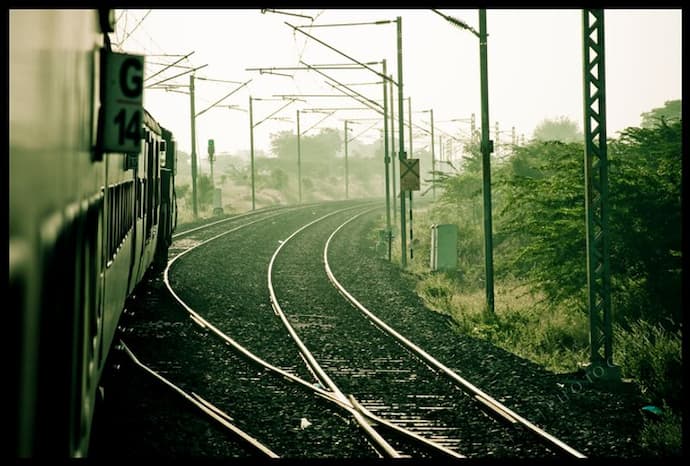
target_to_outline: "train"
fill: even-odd
[[[10,355],[10,415],[5,417],[16,457],[88,457],[91,431],[101,392],[102,378],[125,304],[147,273],[166,262],[177,220],[175,188],[176,150],[174,135],[142,107],[136,118],[128,119],[125,134],[139,150],[117,152],[102,144],[104,98],[102,90],[110,76],[103,66],[103,56],[114,56],[108,34],[114,31],[115,19],[114,10],[51,10],[13,9],[9,13],[9,332],[13,337]],[[142,83],[142,77],[122,75],[133,83]],[[141,63],[130,60],[136,72]]]

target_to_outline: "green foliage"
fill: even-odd
[[[443,275],[437,274],[438,275],[433,275],[420,282],[417,290],[419,295],[434,309],[443,310],[447,310],[451,308],[451,301],[455,291],[454,288],[449,280],[445,279]]]
[[[670,123],[675,121],[679,121],[682,117],[682,105],[681,100],[673,100],[671,101],[666,101],[663,107],[655,108],[648,112],[642,113],[641,116],[642,121],[640,126],[643,128],[652,128],[661,124],[664,122]]]
[[[482,166],[482,155],[480,149],[480,140],[475,138],[464,145],[464,150],[467,155],[462,161],[461,168],[463,172],[468,172],[477,174],[481,174]]]
[[[438,202],[438,206],[434,209],[433,214],[436,220],[434,223],[455,223],[458,227],[458,265],[457,276],[464,284],[476,287],[480,286],[483,275],[483,269],[481,265],[483,261],[482,208],[482,181],[480,173],[464,171],[453,175],[449,175],[441,172],[437,173],[437,183],[442,190]]]
[[[541,142],[554,141],[559,141],[565,143],[579,142],[583,141],[583,134],[578,127],[577,123],[564,116],[562,116],[557,119],[545,119],[536,127],[533,133],[533,139]]]
[[[550,302],[555,303],[577,296],[586,284],[585,241],[584,178],[582,166],[582,145],[574,143],[568,144],[557,142],[534,142],[526,146],[518,147],[510,165],[497,176],[497,183],[502,186],[506,201],[496,220],[496,234],[511,238],[512,247],[505,249],[498,274],[512,273],[534,282],[544,293]]]
[[[226,168],[227,175],[233,184],[240,186],[249,186],[251,183],[250,173],[250,169],[249,164],[243,165],[236,164],[232,164]]]
[[[302,181],[302,186],[303,190],[310,191],[314,188],[314,184],[311,178],[303,178]]]
[[[629,128],[623,131],[620,138],[610,144],[610,176],[611,274],[615,278],[613,294],[639,296],[636,300],[628,299],[625,317],[632,319],[642,318],[657,323],[668,317],[679,323],[682,319],[680,298],[681,282],[681,225],[682,127],[680,121],[649,129]]]
[[[297,156],[297,139],[294,131],[286,131],[288,130],[270,134],[271,152],[279,158],[284,159],[295,159]],[[301,143],[300,148],[301,150]]]
[[[613,308],[619,321],[643,319],[658,322],[670,316],[674,322],[680,322],[681,220],[680,198],[681,166],[681,123],[677,122],[650,129],[630,128],[624,131],[619,139],[609,143],[609,204],[610,260]],[[513,247],[505,250],[504,272],[511,271],[533,281],[552,303],[579,297],[582,304],[586,285],[586,259],[583,150],[582,144],[544,143],[535,142],[517,149],[508,169],[497,172],[496,181],[506,199],[496,221],[496,236],[510,237]]]
[[[204,208],[206,206],[211,206],[213,202],[213,187],[210,176],[200,174],[197,178],[197,200],[200,208]],[[192,201],[191,198],[192,194],[190,189],[188,205],[192,205]]]
[[[282,169],[277,167],[273,167],[264,171],[259,178],[258,183],[262,187],[283,191],[287,190],[289,178],[288,174]]]
[[[629,330],[618,326],[614,333],[615,339],[614,343],[616,363],[621,365],[624,376],[632,378],[638,381],[642,390],[646,395],[650,403],[659,404],[666,401],[672,409],[680,409],[682,401],[682,367],[681,344],[682,339],[680,330],[669,331],[658,325],[639,320],[629,325]]]
[[[314,136],[306,135],[300,136],[300,150],[302,161],[307,162],[317,162],[326,163],[335,158],[336,153],[341,150],[342,140],[340,132],[332,128],[323,128]],[[295,133],[291,131],[284,131],[271,134],[271,149],[273,154],[282,159],[296,160],[297,156],[297,138]]]
[[[677,413],[669,411],[665,411],[661,420],[645,420],[645,424],[641,434],[641,440],[642,446],[646,449],[650,456],[670,457],[671,456],[681,456],[682,452],[682,416]]]
[[[186,197],[190,189],[190,185],[188,184],[185,184],[181,185],[175,185],[175,191],[177,198],[178,198],[182,199]]]
[[[501,284],[497,288],[496,313],[489,313],[484,308],[484,290],[470,291],[448,274],[422,274],[422,278],[417,285],[417,292],[429,307],[441,313],[450,315],[453,319],[453,326],[456,331],[489,341],[500,347],[541,364],[552,370],[559,371],[573,371],[586,360],[588,345],[586,318],[583,314],[568,312],[566,306],[550,306],[535,304],[535,297],[525,292],[523,287]]]

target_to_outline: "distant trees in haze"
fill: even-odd
[[[323,128],[316,134],[312,136],[308,135],[304,135],[300,137],[300,148],[301,156],[303,161],[312,160],[327,160],[334,159],[337,152],[341,151],[342,139],[340,132],[332,128]],[[281,132],[270,134],[271,148],[272,153],[279,158],[285,160],[294,160],[297,156],[297,139],[296,134],[292,131],[281,131]]]
[[[682,117],[682,105],[681,100],[673,100],[671,101],[666,101],[663,107],[655,108],[648,112],[642,113],[640,126],[643,128],[651,128],[659,124],[662,120],[668,123],[674,121],[679,121]]]
[[[583,133],[581,132],[577,123],[565,116],[562,116],[556,119],[544,119],[535,129],[533,133],[533,139],[541,142],[554,141],[559,141],[564,143],[579,142],[583,140]]]

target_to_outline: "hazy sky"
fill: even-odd
[[[275,94],[339,94],[314,71],[281,71],[294,77],[278,76],[249,71],[245,68],[299,66],[300,59],[309,64],[349,64],[346,58],[285,25],[311,24],[309,19],[255,10],[153,10],[117,10],[118,28],[112,38],[117,50],[147,55],[147,77],[163,68],[153,63],[171,63],[177,58],[152,56],[156,54],[193,54],[179,65],[198,67],[207,63],[195,76],[240,82],[253,81],[221,103],[247,109],[249,97],[268,98]],[[498,120],[501,141],[509,141],[512,126],[528,140],[536,126],[544,119],[565,116],[583,125],[582,63],[582,10],[491,10],[487,10],[489,107],[491,138]],[[479,41],[471,32],[454,27],[432,11],[424,9],[354,10],[279,10],[315,17],[313,25],[402,19],[404,96],[412,99],[413,122],[428,127],[428,113],[413,113],[433,108],[436,127],[453,134],[469,130],[469,123],[448,121],[454,119],[469,119],[473,112],[480,117]],[[681,10],[613,10],[605,11],[606,56],[607,132],[610,138],[625,127],[639,125],[641,113],[681,97]],[[361,62],[387,60],[389,72],[397,79],[396,25],[392,24],[303,29],[307,32]],[[217,153],[249,149],[249,113],[225,108],[213,108],[197,118],[197,151],[204,158],[209,137],[214,139]],[[190,98],[185,94],[149,89],[145,90],[144,105],[166,127],[174,132],[181,150],[190,151]],[[363,107],[350,98],[314,98],[292,104],[276,116],[291,118],[291,122],[268,120],[254,128],[255,149],[269,150],[269,133],[282,130],[295,130],[296,109],[331,107]],[[239,85],[196,80],[196,113],[202,111]],[[368,70],[331,70],[323,71],[343,84],[376,82],[380,79]],[[374,111],[340,111],[317,126],[342,129],[344,118],[376,118]],[[254,103],[254,122],[260,122],[284,103],[269,101]],[[454,16],[478,30],[478,11],[442,9],[443,13]],[[350,86],[371,99],[382,99],[381,84]],[[300,129],[304,131],[324,115],[302,114]],[[145,82],[149,85],[185,70],[174,67]],[[369,143],[377,134],[375,129],[360,137]],[[188,74],[167,83],[189,84]],[[423,147],[429,138],[420,135],[413,147]],[[355,131],[365,129],[370,123],[360,122]]]

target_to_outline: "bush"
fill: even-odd
[[[647,449],[650,456],[680,456],[682,453],[682,416],[669,411],[665,410],[660,420],[646,420],[641,435],[641,442],[643,447]]]
[[[631,324],[629,330],[617,325],[614,330],[614,361],[621,366],[623,375],[634,379],[638,382],[643,392],[651,403],[661,405],[664,401],[673,409],[679,410],[681,406],[682,376],[681,331],[670,332],[659,325],[640,320]]]

